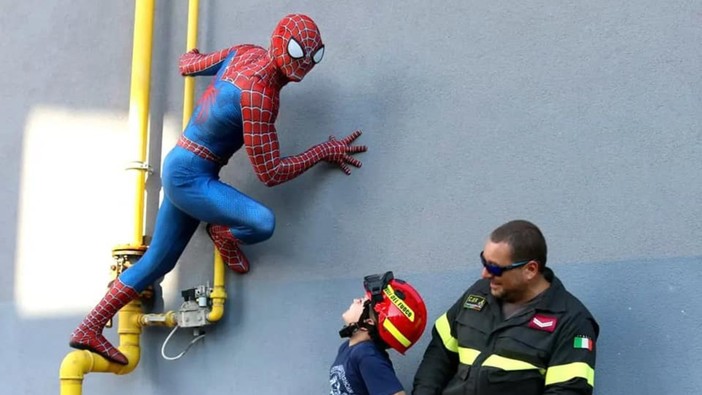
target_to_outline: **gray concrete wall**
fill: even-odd
[[[84,394],[185,394],[189,393],[304,394],[328,392],[328,371],[339,342],[340,314],[361,291],[361,276],[388,269],[413,282],[425,297],[432,321],[479,275],[478,253],[489,230],[512,218],[527,218],[539,224],[549,240],[551,265],[569,289],[589,307],[601,323],[596,395],[698,394],[702,393],[699,288],[702,284],[701,77],[702,1],[485,2],[452,0],[439,3],[375,2],[202,2],[200,47],[204,52],[242,43],[266,45],[276,20],[290,12],[306,12],[318,22],[328,49],[323,62],[301,83],[284,88],[278,126],[283,154],[295,154],[333,134],[341,136],[361,128],[370,151],[359,156],[365,165],[349,177],[322,164],[293,182],[270,189],[259,183],[242,152],[223,171],[223,179],[272,208],[279,222],[273,239],[246,249],[253,268],[245,277],[227,273],[228,299],[224,318],[180,360],[164,361],[159,352],[168,330],[149,328],[143,338],[143,359],[135,372],[126,376],[91,374],[85,379]],[[133,2],[35,1],[5,2],[0,17],[0,107],[4,116],[0,149],[0,336],[5,367],[0,370],[0,394],[58,394],[58,366],[68,351],[67,335],[104,293],[112,246],[129,241],[131,190],[122,170],[135,154],[127,126],[133,19]],[[154,52],[150,161],[157,173],[149,179],[148,233],[158,204],[160,158],[180,133],[182,81],[176,70],[177,57],[185,46],[186,1],[159,1]],[[201,228],[174,271],[165,278],[156,310],[178,308],[180,290],[211,280],[212,247]],[[427,338],[404,356],[393,355],[399,376],[408,389]],[[171,355],[181,351],[191,336],[182,330],[168,346]]]

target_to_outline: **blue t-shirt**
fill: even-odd
[[[397,378],[387,352],[379,349],[372,341],[366,341],[350,346],[347,340],[340,347],[336,358],[330,370],[331,395],[391,395],[404,390]]]

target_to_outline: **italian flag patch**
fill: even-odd
[[[588,337],[584,336],[577,336],[574,338],[573,347],[576,349],[586,349],[590,351],[592,351],[592,350],[594,346],[594,341]]]

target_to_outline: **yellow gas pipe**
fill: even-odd
[[[225,289],[225,266],[221,256],[215,247],[214,251],[213,288],[210,296],[212,300],[212,307],[206,318],[208,322],[212,323],[220,320],[223,316],[224,306],[227,296]],[[189,51],[197,47],[197,38],[199,14],[199,0],[190,0],[189,5],[187,34],[186,51]],[[192,115],[194,107],[195,89],[195,78],[191,76],[186,76],[184,83],[184,92],[182,129],[186,128]]]
[[[142,315],[141,304],[138,299],[123,307],[119,312],[119,320],[118,331],[120,343],[118,348],[128,359],[128,365],[122,365],[111,362],[99,355],[86,350],[78,350],[70,352],[64,359],[60,368],[60,395],[81,395],[84,375],[91,372],[109,372],[120,375],[128,374],[134,370],[140,361],[140,336],[142,327],[148,325],[157,325],[172,326],[176,325],[175,313],[171,312],[155,315]]]
[[[129,257],[141,256],[147,247],[143,245],[144,213],[144,200],[146,173],[149,169],[146,163],[146,156],[148,140],[148,122],[150,94],[150,86],[155,0],[136,0],[129,122],[130,129],[138,133],[138,143],[139,161],[129,169],[135,170],[135,199],[133,236],[131,245],[115,247],[113,254],[116,258],[126,252],[124,264],[115,266],[113,271],[115,276],[131,265]],[[145,326],[163,326],[172,327],[178,325],[174,311],[155,314],[143,314],[140,299],[128,304],[118,312],[118,321],[119,349],[129,360],[128,365],[122,365],[111,362],[99,355],[85,350],[72,351],[63,360],[60,369],[60,395],[81,395],[84,375],[90,372],[110,372],[121,375],[129,373],[135,369],[140,359],[140,340],[141,328]],[[213,290],[210,296],[212,300],[212,308],[207,317],[208,322],[216,322],[222,318],[224,303],[227,297],[224,284],[225,268],[220,254],[215,249]],[[199,0],[189,0],[187,51],[196,47]],[[193,77],[186,77],[185,82],[183,128],[186,126],[193,110],[195,85]]]
[[[135,187],[134,224],[131,244],[127,246],[117,247],[112,251],[130,251],[126,256],[140,256],[146,249],[143,238],[144,220],[144,200],[146,173],[149,169],[146,160],[148,137],[148,125],[151,65],[152,55],[155,0],[136,0],[133,45],[129,122],[129,127],[137,136],[137,144],[138,160],[132,163],[129,169],[133,170]],[[62,395],[81,395],[83,378],[87,372],[111,372],[117,374],[126,374],[134,370],[140,359],[140,337],[142,325],[163,325],[176,326],[175,313],[170,312],[159,315],[143,316],[140,301],[136,300],[123,307],[118,314],[119,322],[118,331],[120,344],[118,348],[129,360],[129,365],[122,365],[110,362],[101,356],[84,350],[70,352],[63,360],[60,369],[60,390]],[[114,270],[120,270],[130,265],[131,261],[127,259],[114,266]]]

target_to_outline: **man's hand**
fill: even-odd
[[[352,157],[351,154],[367,151],[367,147],[364,145],[355,146],[350,144],[362,134],[362,133],[359,129],[341,140],[336,140],[336,138],[332,136],[329,137],[329,141],[322,144],[324,152],[324,160],[331,163],[338,165],[345,174],[350,175],[351,171],[349,164],[355,167],[359,168],[363,165],[360,161]]]

